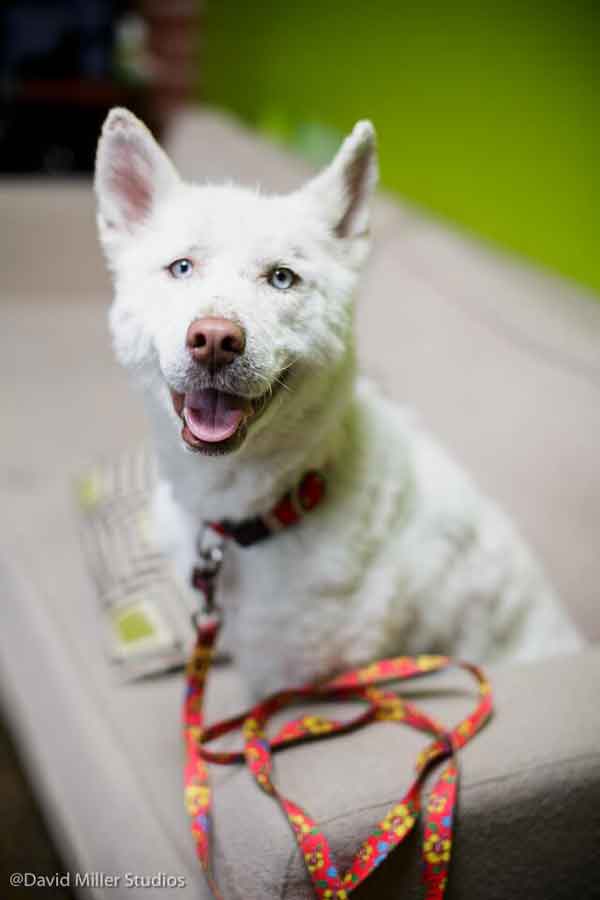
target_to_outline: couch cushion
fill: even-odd
[[[6,423],[0,448],[0,591],[0,691],[58,838],[75,869],[150,875],[159,871],[186,877],[187,890],[107,890],[110,898],[208,896],[197,867],[182,802],[179,676],[123,686],[106,662],[92,586],[83,565],[71,478],[88,460],[116,454],[141,440],[146,431],[139,401],[112,360],[105,321],[108,293],[99,285],[77,296],[58,289],[69,279],[70,254],[63,253],[64,270],[48,281],[42,268],[19,289],[19,265],[31,266],[25,226],[4,291],[0,337],[0,402]],[[597,469],[599,403],[592,343],[600,314],[587,298],[544,277],[534,293],[528,272],[476,253],[475,246],[384,204],[380,239],[361,297],[359,324],[363,361],[396,397],[415,403],[427,423],[474,471],[483,485],[507,504],[539,551],[578,620],[592,637],[600,632],[593,604],[600,568],[593,541],[600,515]],[[573,659],[494,673],[499,713],[488,729],[466,748],[451,897],[502,898],[520,893],[531,898],[591,896],[600,805],[597,746],[600,709],[595,695],[600,663],[597,651]],[[276,758],[280,786],[322,820],[343,865],[357,841],[406,785],[420,740],[411,732],[382,725],[333,742],[297,748]],[[300,861],[282,815],[239,769],[217,772],[216,846],[217,872],[228,898],[310,897]],[[287,159],[225,124],[202,116],[192,124],[206,136],[197,165],[215,173],[240,150],[245,178],[269,182],[275,157],[285,180]],[[373,897],[419,896],[415,841],[391,858],[360,894]],[[234,671],[221,669],[208,692],[212,716],[236,710],[244,694]],[[541,310],[547,292],[555,326],[537,326],[539,316],[519,316],[519,309],[533,293]],[[450,722],[471,698],[448,694],[435,709]],[[86,222],[91,210],[89,185],[69,200]],[[404,340],[400,354],[391,328],[373,329],[384,314]],[[345,760],[363,760],[358,779]],[[60,203],[62,188],[53,186],[54,202]],[[35,216],[36,204],[27,199],[24,206]],[[514,339],[517,325],[527,338]]]
[[[209,897],[196,863],[182,801],[182,757],[179,718],[183,682],[179,676],[123,685],[106,664],[92,592],[78,549],[78,526],[65,483],[47,491],[44,500],[52,522],[40,523],[27,540],[14,543],[1,563],[0,671],[3,696],[41,795],[73,869],[147,875],[160,872],[185,878],[186,888],[168,893],[129,889],[110,893],[111,897],[179,896]],[[594,652],[561,661],[492,672],[498,711],[495,720],[462,752],[463,772],[450,896],[473,900],[511,897],[519,890],[531,900],[592,896],[595,831],[600,825],[600,758],[597,744],[600,722],[595,686],[600,675],[600,653]],[[306,806],[325,828],[341,866],[348,865],[360,835],[367,832],[406,787],[422,740],[412,731],[382,724],[340,739],[296,748],[276,757],[277,779],[284,792]],[[227,900],[309,899],[312,895],[289,829],[274,801],[260,793],[244,769],[216,769],[215,843],[216,873]],[[400,892],[410,900],[420,896],[417,840],[395,853],[356,896],[392,900]],[[450,725],[474,703],[470,685],[458,674],[412,690],[411,695]],[[211,719],[236,712],[246,698],[234,669],[221,667],[209,682],[208,713]]]

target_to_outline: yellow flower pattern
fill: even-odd
[[[197,815],[206,808],[210,799],[210,788],[204,785],[192,785],[186,786],[184,797],[186,809],[189,815],[193,816]]]
[[[311,873],[316,871],[322,868],[324,864],[324,857],[321,850],[316,849],[304,855],[307,867]]]
[[[255,718],[249,717],[244,721],[243,728],[243,734],[246,740],[261,735],[262,731],[258,722]]]
[[[426,655],[418,656],[416,661],[418,668],[422,671],[428,671],[436,669],[440,667],[440,665],[444,663],[446,658],[442,656]]]
[[[469,735],[473,730],[473,723],[467,719],[459,724],[457,728],[458,733],[465,737]]]
[[[374,663],[367,666],[362,669],[358,670],[357,675],[358,681],[364,684],[368,683],[380,673],[380,666],[378,663]]]
[[[315,735],[327,733],[333,730],[332,724],[326,720],[318,716],[305,716],[302,721],[304,726],[308,732]]]
[[[447,839],[442,839],[436,834],[431,834],[424,844],[424,854],[427,861],[433,864],[437,864],[441,862],[448,862],[450,858],[451,841]]]
[[[440,814],[445,810],[447,803],[447,798],[444,796],[432,796],[429,801],[428,806],[428,810],[433,813]]]
[[[373,848],[370,844],[366,844],[361,847],[358,852],[358,857],[363,865],[368,863],[371,858],[373,854]]]
[[[301,814],[297,814],[293,815],[289,815],[289,819],[296,833],[302,836],[306,835],[311,831],[311,827],[306,820]]]
[[[399,804],[392,809],[381,824],[382,830],[387,831],[392,831],[399,837],[403,837],[415,825],[415,819],[407,805],[403,804]]]
[[[394,698],[384,696],[377,704],[377,718],[383,721],[402,721],[406,716],[404,705],[400,697],[395,696]]]

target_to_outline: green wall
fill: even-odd
[[[318,123],[338,132],[348,130],[359,117],[372,117],[379,133],[383,185],[407,199],[489,239],[600,290],[600,2],[465,3],[461,0],[410,5],[383,0],[286,4],[272,1],[205,0],[201,95],[208,102],[229,108],[249,122],[294,137],[302,134],[302,126]]]

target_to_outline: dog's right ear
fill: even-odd
[[[368,235],[369,213],[369,202],[378,178],[378,168],[375,130],[371,122],[367,120],[357,122],[352,132],[344,141],[332,162],[305,186],[304,190],[316,200],[336,237],[344,239],[362,237]]]
[[[95,171],[95,188],[98,204],[98,223],[101,239],[108,256],[128,236],[149,219],[156,206],[180,180],[174,166],[154,139],[147,127],[129,111],[123,108],[113,108],[105,120],[98,146]]]

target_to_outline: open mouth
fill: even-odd
[[[262,412],[266,404],[266,397],[250,398],[228,393],[214,388],[207,388],[184,393],[179,393],[171,389],[172,400],[175,411],[183,423],[181,434],[182,439],[191,449],[211,455],[220,455],[238,448],[245,438],[250,420]]]

